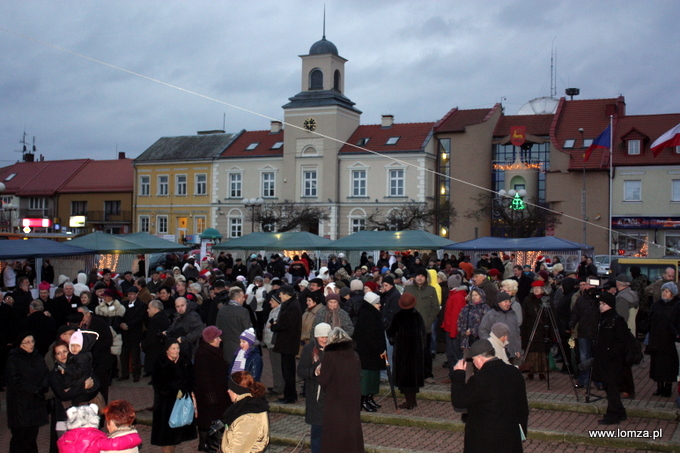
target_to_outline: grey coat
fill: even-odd
[[[230,301],[229,304],[225,305],[219,309],[216,321],[216,325],[222,332],[222,347],[225,360],[231,365],[234,359],[235,353],[239,348],[239,337],[242,332],[252,326],[248,310],[236,302]]]
[[[491,334],[491,329],[493,325],[500,322],[505,324],[509,327],[510,333],[508,336],[508,342],[507,349],[509,357],[514,357],[516,352],[521,352],[521,341],[519,325],[515,311],[511,308],[505,312],[497,306],[487,312],[484,316],[478,329],[480,339],[489,339]]]

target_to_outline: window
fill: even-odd
[[[680,154],[680,145],[674,147],[675,153],[676,154]]]
[[[104,204],[105,213],[108,214],[117,215],[121,213],[121,201],[117,200],[118,201],[105,201]]]
[[[168,232],[168,220],[167,216],[157,216],[157,232],[160,234],[167,234]]]
[[[275,197],[275,172],[262,172],[262,197]]]
[[[140,217],[139,215],[139,232],[144,232],[148,233],[149,232],[149,228],[150,222],[149,216],[145,215],[141,215]]]
[[[3,210],[7,204],[11,204],[13,200],[13,197],[11,196],[6,196],[4,197],[0,197],[0,201],[1,201],[0,205],[2,205]]]
[[[404,189],[404,169],[393,169],[389,171],[389,196],[394,197],[401,197],[405,196]]]
[[[205,174],[196,174],[195,177],[195,195],[207,195],[207,175]]]
[[[623,201],[641,201],[641,180],[628,180],[624,182],[624,188]]]
[[[12,173],[6,177],[5,180],[5,181],[9,181],[13,179],[16,175],[16,173]]]
[[[575,143],[575,139],[566,139],[564,143],[564,148],[573,148]]]
[[[583,146],[585,148],[587,148],[591,146],[592,145],[593,139],[589,138],[590,139],[584,139]]]
[[[149,196],[150,194],[150,176],[140,176],[139,191],[140,196]]]
[[[341,75],[339,70],[335,70],[334,75],[334,87],[333,89],[338,92],[341,92],[341,88],[340,90],[341,84]]]
[[[86,215],[87,211],[87,201],[72,201],[71,204],[71,214],[72,216],[81,215]]]
[[[187,195],[187,176],[185,175],[176,175],[176,195],[183,196]]]
[[[309,81],[309,90],[323,90],[323,74],[321,70],[317,68],[318,69],[314,69],[310,72]]]
[[[401,137],[397,136],[395,137],[391,137],[387,140],[386,145],[396,145],[400,138]]]
[[[640,140],[629,140],[628,143],[628,154],[631,155],[639,155],[640,153]]]
[[[665,238],[665,255],[669,255],[676,256],[680,255],[680,235],[674,235],[666,233]]]
[[[228,198],[242,198],[242,173],[229,173],[229,187]]]
[[[352,170],[352,197],[366,197],[367,195],[366,185],[367,181],[366,174],[366,170]]]
[[[158,195],[161,196],[167,196],[169,193],[169,177],[166,175],[160,175],[162,176],[158,176]]]
[[[303,172],[303,197],[317,197],[317,170],[307,170]]]
[[[229,219],[229,238],[242,237],[242,219],[238,217],[233,217]]]
[[[278,141],[280,142],[276,142],[271,148],[272,149],[277,150],[282,148],[284,143],[283,141]]]
[[[676,201],[676,202],[680,201],[680,180],[673,180],[672,183],[672,201]]]
[[[47,198],[31,197],[29,200],[29,209],[32,210],[43,210],[47,209]]]
[[[365,218],[355,218],[351,219],[351,232],[354,233],[365,230],[366,228],[366,222]]]
[[[201,234],[206,228],[206,217],[202,216],[196,216],[195,219],[195,234]]]
[[[254,143],[250,143],[246,148],[247,151],[254,150],[259,144],[259,142],[252,142]]]
[[[370,139],[370,137],[368,138],[360,138],[356,144],[358,146],[362,146],[362,147],[367,145]]]

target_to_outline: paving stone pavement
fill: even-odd
[[[380,403],[384,405],[377,413],[388,417],[402,417],[406,426],[364,422],[363,429],[368,451],[451,452],[462,451],[463,435],[459,415],[451,410],[448,384],[441,383],[447,376],[447,370],[442,368],[443,354],[438,354],[435,361],[435,384],[428,384],[419,396],[418,407],[411,411],[400,410],[396,412],[390,396],[384,393]],[[662,398],[651,396],[656,387],[648,377],[649,362],[647,360],[634,369],[637,395],[635,400],[623,400],[630,413],[636,410],[643,411],[644,416],[632,416],[616,428],[631,430],[663,430],[662,448],[650,446],[650,449],[625,449],[608,446],[584,445],[567,442],[529,438],[524,446],[526,452],[597,452],[606,453],[623,451],[627,453],[649,451],[680,451],[680,431],[678,427],[678,412],[672,398]],[[526,381],[532,407],[528,430],[579,434],[586,437],[589,429],[598,429],[597,420],[602,417],[595,412],[605,410],[606,400],[585,403],[582,389],[577,402],[568,377],[558,372],[552,372],[550,390],[545,381]],[[145,443],[140,451],[156,452],[161,448],[149,445],[150,428],[143,425],[150,420],[153,393],[147,377],[137,384],[130,381],[114,382],[110,390],[110,399],[128,399],[138,411],[139,429]],[[274,403],[271,418],[272,437],[281,443],[270,446],[268,451],[277,453],[292,452],[310,452],[307,447],[294,447],[303,438],[308,442],[309,426],[305,424],[302,416],[276,412],[278,408]],[[10,433],[6,423],[6,404],[4,396],[0,392],[0,452],[8,451]],[[411,426],[421,421],[434,421],[453,425],[445,429]],[[40,429],[39,446],[41,452],[49,451],[47,426]],[[262,380],[266,386],[271,386],[271,375],[268,365],[268,350],[264,350],[265,369]],[[196,451],[197,440],[179,445],[177,453]],[[305,401],[301,397],[296,405],[282,407],[281,410],[302,409]],[[560,410],[539,405],[559,405]]]

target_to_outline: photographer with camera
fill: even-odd
[[[597,337],[598,322],[600,314],[598,300],[594,297],[598,290],[591,284],[600,282],[586,280],[580,282],[581,295],[577,300],[572,309],[569,325],[569,330],[573,332],[577,327],[577,337],[578,341],[580,362],[585,362],[592,357],[594,342]],[[590,371],[587,369],[579,371],[578,382],[575,386],[577,388],[585,388],[588,384]]]

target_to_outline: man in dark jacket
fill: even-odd
[[[129,379],[129,373],[131,367],[132,369],[134,382],[139,382],[141,374],[140,344],[142,340],[145,314],[147,306],[143,302],[138,299],[139,290],[135,285],[127,289],[127,298],[122,302],[125,307],[125,312],[121,323],[119,327],[122,335],[121,366],[121,377],[117,380],[121,381]]]
[[[291,404],[297,402],[297,391],[295,385],[296,368],[295,357],[299,350],[302,325],[302,317],[299,305],[294,297],[295,296],[294,289],[290,286],[284,286],[279,291],[279,295],[282,304],[280,310],[277,320],[270,319],[271,329],[276,335],[273,351],[281,354],[282,372],[285,384],[284,395],[278,402],[285,404]]]
[[[522,452],[522,434],[526,435],[529,411],[525,383],[520,370],[495,357],[495,352],[489,340],[482,339],[475,342],[469,350],[474,365],[479,371],[472,376],[466,384],[465,379],[466,360],[462,358],[455,366],[451,378],[452,382],[451,391],[452,403],[455,408],[467,408],[467,420],[465,428],[464,451],[468,453],[501,451],[510,452]]]
[[[246,265],[244,265],[242,260],[241,258],[237,258],[234,265],[232,269],[231,278],[232,282],[236,280],[236,277],[241,276],[246,277],[247,273],[247,269]]]
[[[381,311],[384,328],[387,329],[391,323],[394,314],[400,310],[398,303],[401,295],[396,288],[392,277],[387,276],[382,279],[382,291],[380,295],[381,299]]]
[[[597,337],[598,322],[600,314],[598,301],[587,291],[593,287],[586,282],[580,282],[581,295],[576,301],[571,312],[571,319],[569,324],[570,330],[577,328],[577,334],[579,349],[579,354],[580,362],[583,362],[591,358],[593,353],[593,343]],[[590,370],[583,370],[579,372],[577,388],[585,388],[588,383]]]
[[[426,334],[424,356],[424,370],[426,382],[431,383],[427,379],[433,379],[432,363],[433,359],[430,349],[432,326],[440,311],[438,296],[434,287],[428,284],[428,275],[427,270],[420,268],[416,272],[413,284],[405,287],[404,293],[412,294],[417,300],[416,308],[421,315],[425,324]]]
[[[512,279],[517,281],[518,283],[517,299],[521,305],[522,304],[531,291],[532,278],[527,275],[521,265],[514,265],[513,268],[513,275]]]
[[[141,341],[141,347],[145,354],[144,371],[146,376],[152,376],[154,365],[157,359],[164,351],[164,346],[162,332],[166,331],[170,325],[170,321],[167,315],[164,311],[162,302],[153,299],[147,306],[148,322],[145,338]]]
[[[43,302],[39,299],[32,301],[29,305],[29,316],[22,321],[20,331],[28,331],[32,332],[35,340],[35,350],[44,357],[48,353],[49,347],[56,335],[56,325],[54,319],[44,314],[44,309]]]
[[[487,275],[487,270],[478,268],[473,271],[472,280],[475,286],[481,289],[485,292],[486,298],[486,302],[490,307],[494,307],[496,304],[496,302],[498,291],[496,284],[489,279]]]
[[[616,311],[616,299],[612,294],[604,292],[598,294],[600,317],[599,326],[594,354],[593,371],[593,378],[602,382],[605,389],[608,403],[607,410],[604,418],[599,420],[599,424],[608,425],[616,424],[627,419],[626,412],[620,398],[620,386],[624,370],[626,337],[628,333],[628,328],[626,323]]]
[[[245,330],[253,326],[248,309],[243,306],[245,301],[245,294],[241,288],[234,286],[229,291],[229,299],[228,303],[219,309],[216,320],[216,327],[222,331],[222,347],[224,359],[231,365],[235,357],[235,353],[239,350],[240,334]]]

